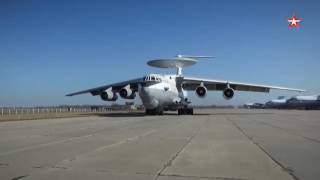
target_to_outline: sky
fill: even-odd
[[[320,22],[320,1],[305,1],[299,0],[269,1],[228,0],[224,1],[206,0],[147,0],[127,1],[123,0],[91,1],[63,1],[57,0],[35,1],[1,0],[0,5],[0,106],[26,106],[76,104],[110,104],[88,94],[66,98],[67,93],[139,77],[149,73],[175,73],[174,69],[159,69],[147,66],[146,61],[156,58],[172,57],[178,54],[209,55],[216,57],[211,60],[202,60],[192,67],[185,68],[183,73],[190,76],[272,85],[278,85],[308,90],[303,95],[320,94],[319,70],[320,64]],[[282,95],[289,97],[300,93],[274,90],[270,93],[259,93],[237,92],[232,100],[224,100],[221,92],[210,92],[205,99],[198,98],[193,91],[188,93],[194,104],[238,105],[248,102],[264,102]],[[289,28],[287,19],[293,15],[302,19],[299,29]]]

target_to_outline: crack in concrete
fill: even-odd
[[[18,176],[11,179],[12,180],[18,180],[26,177],[30,175],[21,175],[23,176]]]
[[[320,140],[308,137],[298,133],[296,133],[291,130],[290,130],[277,126],[264,122],[265,121],[253,120],[255,121],[262,124],[278,129],[282,130],[287,133],[290,134],[297,136],[298,136],[305,139],[316,143],[320,143]],[[273,120],[275,120],[274,118]]]
[[[254,142],[254,138],[250,136],[246,133],[244,129],[243,129],[235,122],[229,118],[227,117],[226,119],[234,125],[240,132],[254,144],[261,150],[273,161],[286,172],[294,179],[296,180],[300,180],[299,179],[294,173],[293,169],[285,166],[279,161],[275,159],[276,158],[272,156],[262,145],[255,141]]]
[[[48,146],[57,144],[62,143],[63,143],[76,140],[78,139],[85,138],[93,136],[93,134],[88,134],[90,135],[86,135],[73,137],[66,139],[55,141],[54,141],[47,143],[40,144],[38,145],[30,146],[19,149],[7,152],[1,153],[0,156],[4,156],[9,155],[16,153],[22,152],[24,151],[31,150],[39,148]]]
[[[8,167],[10,165],[7,163],[0,163],[0,167]]]
[[[124,175],[122,174],[129,175],[144,175],[151,176],[152,174],[151,172],[147,172],[139,171],[133,172],[121,171],[113,169],[96,169],[95,171],[100,173],[113,174],[119,174]]]
[[[249,180],[247,179],[240,178],[226,177],[221,177],[215,176],[217,177],[207,176],[192,176],[188,175],[172,174],[161,174],[160,176],[166,177],[170,177],[185,178],[183,179],[187,178],[202,179],[217,180]]]
[[[156,130],[154,129],[151,130],[146,132],[130,138],[125,139],[116,143],[110,144],[106,146],[99,147],[99,148],[94,150],[93,152],[101,152],[109,148],[114,147],[137,140],[142,137],[149,135],[156,132]],[[82,156],[89,154],[87,153],[92,153],[92,151],[90,151],[81,154],[70,159],[70,158],[60,161],[54,165],[49,167],[39,166],[35,166],[32,168],[36,169],[38,168],[40,169],[44,169],[49,168],[56,169],[67,170],[70,168],[62,166],[58,166],[59,163],[64,162],[71,162]],[[99,170],[97,171],[103,172],[103,170]],[[141,174],[143,173],[141,172],[139,173]],[[138,173],[140,172],[136,172]]]
[[[32,166],[32,168],[37,169],[47,168],[44,166]]]
[[[123,144],[128,143],[132,141],[138,140],[140,138],[146,136],[155,132],[157,131],[155,129],[151,129],[153,130],[148,131],[145,133],[129,138],[123,140],[116,143],[111,144],[109,145],[103,146],[95,150],[94,152],[101,152],[112,147],[115,147]]]
[[[154,178],[154,180],[157,180],[159,176],[161,176],[163,172],[167,167],[171,166],[173,162],[185,148],[193,139],[200,131],[209,120],[209,116],[208,119],[201,124],[199,128],[195,131],[193,135],[189,137],[185,144],[173,155],[174,156],[170,158],[169,161],[168,161],[164,164],[163,168],[160,169],[156,174]]]
[[[15,153],[19,153],[25,151],[36,149],[52,145],[68,142],[71,142],[82,138],[86,138],[94,136],[100,133],[100,132],[104,132],[105,130],[111,128],[109,127],[105,127],[101,129],[100,129],[89,134],[78,136],[70,137],[66,139],[64,139],[53,141],[47,143],[43,143],[35,145],[33,145],[29,146],[14,150],[8,152],[0,153],[0,157],[3,156],[10,155]],[[119,122],[120,124],[124,122],[128,121],[130,120],[124,120]],[[142,121],[144,120],[140,120],[138,121]]]
[[[146,175],[151,176],[153,174],[149,172],[135,172],[135,174],[140,175]]]
[[[56,169],[67,170],[68,168],[67,167],[59,166],[53,166],[50,168]]]

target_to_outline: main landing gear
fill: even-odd
[[[193,112],[193,108],[189,108],[185,107],[183,108],[179,108],[178,111],[178,115],[193,115],[194,113]]]

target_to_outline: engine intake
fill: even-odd
[[[100,94],[101,99],[105,101],[116,101],[118,97],[116,93],[111,91],[111,89],[109,89],[105,91]]]
[[[134,99],[136,97],[136,93],[132,91],[132,88],[131,90],[130,85],[128,85],[126,86],[119,91],[119,94],[122,98],[127,99]]]
[[[204,86],[198,86],[196,89],[196,94],[199,95],[197,96],[202,98],[206,96],[207,88]]]
[[[231,88],[226,88],[223,92],[223,97],[227,100],[231,99],[232,97],[233,99],[234,94],[234,90]]]

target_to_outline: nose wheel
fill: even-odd
[[[194,108],[181,108],[179,109],[178,110],[178,115],[193,115],[194,114],[193,109]]]

